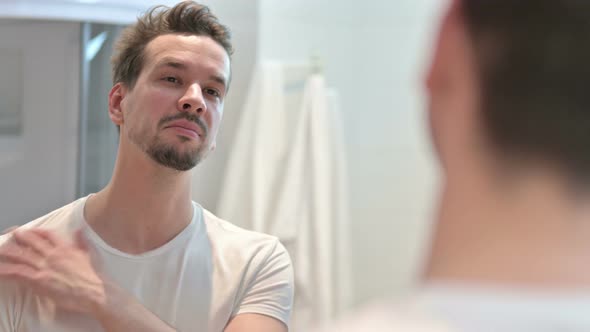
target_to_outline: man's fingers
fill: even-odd
[[[17,264],[9,263],[0,263],[0,278],[5,278],[30,281],[35,277],[36,270],[26,265]]]
[[[0,258],[1,264],[5,264],[9,265],[13,264],[29,266],[32,269],[38,269],[40,264],[43,262],[43,258],[36,253],[31,249],[30,249],[16,245],[7,248],[3,248],[0,252]]]
[[[44,256],[53,248],[51,243],[47,239],[36,232],[29,230],[24,231],[15,231],[13,234],[16,242],[23,247],[29,247],[36,251],[39,255]]]
[[[39,228],[32,228],[31,231],[34,232],[49,242],[51,246],[55,247],[64,244],[63,240],[59,237],[53,232],[52,231]]]

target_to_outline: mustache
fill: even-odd
[[[173,121],[181,119],[184,119],[188,121],[193,122],[199,126],[203,132],[206,137],[208,133],[208,129],[206,125],[200,118],[200,117],[193,114],[187,113],[180,113],[178,114],[169,116],[162,118],[159,122],[158,126],[161,127],[167,123]]]

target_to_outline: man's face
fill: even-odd
[[[145,50],[144,65],[133,89],[121,85],[121,109],[123,116],[121,127],[122,139],[127,139],[163,166],[182,171],[190,170],[215,147],[215,141],[223,111],[223,104],[228,86],[230,71],[230,60],[225,50],[211,38],[203,36],[170,34],[157,37],[148,44]]]

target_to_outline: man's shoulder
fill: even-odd
[[[224,289],[234,289],[235,306],[231,315],[250,313],[260,314],[271,317],[288,324],[293,304],[294,283],[293,270],[290,257],[286,249],[275,236],[247,230],[222,219],[203,209],[203,219],[212,252],[215,267],[215,274],[224,280]]]
[[[272,246],[280,242],[276,236],[249,230],[240,227],[215,215],[211,212],[203,208],[201,208],[203,212],[203,220],[209,236],[213,240],[227,242],[238,246],[247,245],[254,246],[252,245]]]
[[[269,263],[270,261],[279,262],[290,265],[290,258],[288,252],[276,236],[248,230],[237,226],[230,222],[216,216],[212,213],[201,207],[203,215],[203,223],[206,228],[206,233],[218,255],[235,259],[240,258],[245,263],[252,262],[263,265]]]
[[[66,235],[72,234],[80,225],[83,219],[82,212],[83,205],[85,198],[81,198],[77,200],[58,208],[19,227],[19,229],[42,228],[52,230],[57,234]],[[10,233],[0,236],[0,244],[4,243],[10,236]]]

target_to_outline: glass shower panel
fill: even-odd
[[[99,191],[107,184],[111,176],[114,165],[118,143],[118,133],[117,129],[108,116],[108,95],[112,86],[110,58],[113,50],[114,41],[123,27],[116,25],[85,23],[82,28],[83,53],[82,76],[82,96],[80,132],[81,142],[78,191],[80,196]]]

